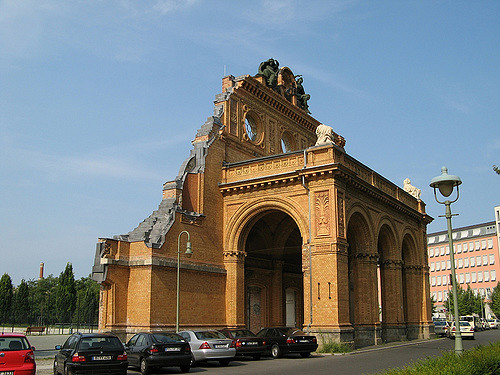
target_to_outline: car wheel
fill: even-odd
[[[54,375],[58,375],[57,366],[57,361],[54,361],[53,368],[53,373]]]
[[[273,358],[279,358],[281,355],[281,351],[278,344],[277,345],[276,343],[271,346],[271,354]]]
[[[147,375],[149,372],[149,366],[147,362],[144,358],[141,358],[140,363],[140,371],[142,375]]]
[[[261,356],[260,354],[255,354],[257,355],[253,355],[253,360],[258,360],[262,357]]]
[[[300,354],[302,358],[307,358],[309,357],[311,353],[309,352],[304,352],[300,353]]]
[[[192,352],[191,354],[191,358],[190,367],[196,367],[196,361],[194,356]]]
[[[71,373],[68,368],[67,365],[68,364],[65,364],[64,369],[64,375],[71,375]]]
[[[225,367],[229,365],[230,361],[230,359],[223,359],[219,360],[220,367],[221,366]]]
[[[186,373],[190,371],[190,367],[191,367],[190,365],[186,365],[184,366],[180,366],[180,369],[182,373]]]

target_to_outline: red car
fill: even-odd
[[[12,333],[0,333],[0,374],[5,375],[35,375],[36,371],[35,357],[33,352],[34,348],[32,347],[24,334]]]

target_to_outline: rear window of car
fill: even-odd
[[[297,335],[295,336],[302,335],[306,335],[304,332],[296,328],[290,328],[286,327],[288,328],[282,328],[276,329],[283,335],[289,335],[287,336],[293,335]]]
[[[256,335],[250,331],[248,330],[234,330],[236,331],[231,331],[232,335],[236,338],[249,337],[255,337]]]
[[[197,338],[201,340],[216,339],[227,339],[223,334],[217,331],[196,331],[198,332],[194,332]]]
[[[23,337],[1,337],[0,340],[0,351],[9,351],[26,350],[30,349],[29,346],[27,339]]]
[[[117,337],[83,337],[80,341],[78,347],[79,350],[94,349],[101,349],[118,350],[122,350],[122,345],[120,341]]]
[[[184,342],[184,340],[178,335],[174,333],[160,333],[162,334],[156,333],[158,334],[153,334],[152,336],[155,342],[160,343],[175,343]]]

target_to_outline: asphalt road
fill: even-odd
[[[367,348],[345,355],[325,355],[317,354],[305,359],[292,355],[275,360],[268,358],[264,358],[258,361],[239,359],[234,361],[227,367],[220,367],[217,362],[206,363],[191,369],[190,373],[197,374],[238,374],[246,375],[285,374],[289,375],[300,374],[336,374],[349,375],[374,374],[389,368],[403,367],[421,359],[432,356],[439,356],[444,351],[454,351],[454,340],[445,338],[426,341],[414,342]],[[482,332],[476,332],[476,340],[463,340],[464,348],[466,350],[478,345],[486,345],[492,342],[500,341],[500,330],[489,330]],[[53,359],[38,359],[37,364],[37,374],[42,375],[52,374],[51,367]],[[161,373],[166,374],[180,373],[179,368],[164,368]],[[129,369],[129,375],[139,375],[139,372]]]

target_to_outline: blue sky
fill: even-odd
[[[174,179],[183,160],[187,157],[196,131],[212,113],[214,96],[220,92],[224,71],[231,75],[256,74],[260,62],[272,57],[304,77],[304,88],[311,96],[309,104],[313,116],[347,138],[346,152],[400,186],[408,176],[414,185],[422,189],[422,197],[435,220],[428,228],[429,232],[445,230],[444,207],[435,203],[429,183],[444,164],[463,181],[460,200],[452,206],[455,227],[494,220],[493,207],[500,204],[500,177],[492,171],[492,164],[500,165],[500,1],[249,1],[102,1],[0,0],[0,274],[9,273],[17,286],[21,279],[37,278],[39,262],[45,262],[46,274],[58,275],[70,261],[78,278],[90,274],[97,238],[129,232],[160,204],[163,182]]]

